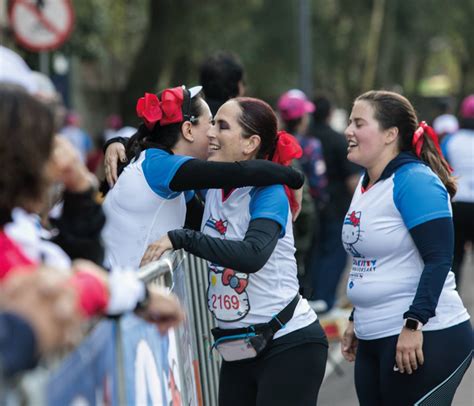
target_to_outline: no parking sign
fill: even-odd
[[[9,19],[17,40],[22,46],[32,51],[47,51],[56,49],[64,43],[71,33],[73,27],[74,15],[71,0],[14,0],[9,11]]]

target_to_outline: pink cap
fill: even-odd
[[[471,94],[464,99],[461,104],[460,113],[463,118],[474,118],[474,94]]]
[[[311,113],[315,111],[316,107],[311,101],[309,101],[305,93],[298,89],[292,89],[285,93],[279,98],[278,103],[278,109],[280,113],[282,119],[286,121],[295,120],[301,117],[306,113]]]

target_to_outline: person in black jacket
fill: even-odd
[[[351,197],[360,176],[361,168],[347,160],[347,142],[344,136],[330,127],[329,122],[331,114],[331,105],[329,99],[321,96],[315,99],[316,109],[313,114],[313,124],[311,129],[308,133],[321,141],[326,165],[327,186],[326,191],[328,198],[327,203],[320,208],[320,225],[316,239],[317,243],[309,261],[309,267],[312,278],[312,294],[310,303],[317,312],[327,312],[335,305],[337,288],[347,262],[347,255],[342,245],[340,238],[343,217],[349,205]]]
[[[213,115],[215,115],[222,104],[224,104],[229,99],[244,95],[245,91],[244,78],[244,69],[242,64],[237,55],[233,53],[225,51],[217,51],[206,58],[202,63],[199,71],[200,79],[200,83],[203,87],[203,92]]]

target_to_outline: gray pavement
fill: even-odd
[[[330,353],[337,364],[335,369],[332,362],[328,362],[327,373],[320,392],[318,403],[319,406],[358,406],[353,377],[354,369],[354,364],[346,362],[339,356],[340,352],[340,346],[337,342],[330,345]],[[467,259],[463,271],[463,279],[461,285],[461,295],[465,305],[472,317],[474,314],[474,257],[473,252]],[[453,406],[474,406],[474,368],[472,363],[458,389],[453,402]],[[338,371],[344,373],[339,376]]]

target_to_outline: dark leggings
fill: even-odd
[[[219,389],[219,406],[226,406],[290,406],[316,406],[320,386],[324,376],[328,351],[327,344],[320,342],[308,342],[290,347],[274,346],[262,356],[252,360],[229,362],[223,361],[220,372]]]
[[[453,263],[452,270],[455,274],[457,289],[460,290],[461,274],[462,267],[465,254],[466,243],[469,241],[474,244],[474,203],[460,202],[456,202],[452,204],[453,212],[453,217],[455,236],[455,243]]]
[[[452,327],[441,330],[423,332],[423,343],[424,365],[420,367],[411,375],[394,371],[396,347],[398,335],[375,340],[359,340],[355,368],[355,380],[357,395],[361,406],[398,406],[413,405],[427,395],[433,397],[438,396],[437,405],[450,405],[455,392],[465,371],[471,362],[473,345],[473,333],[471,323],[467,321]]]

